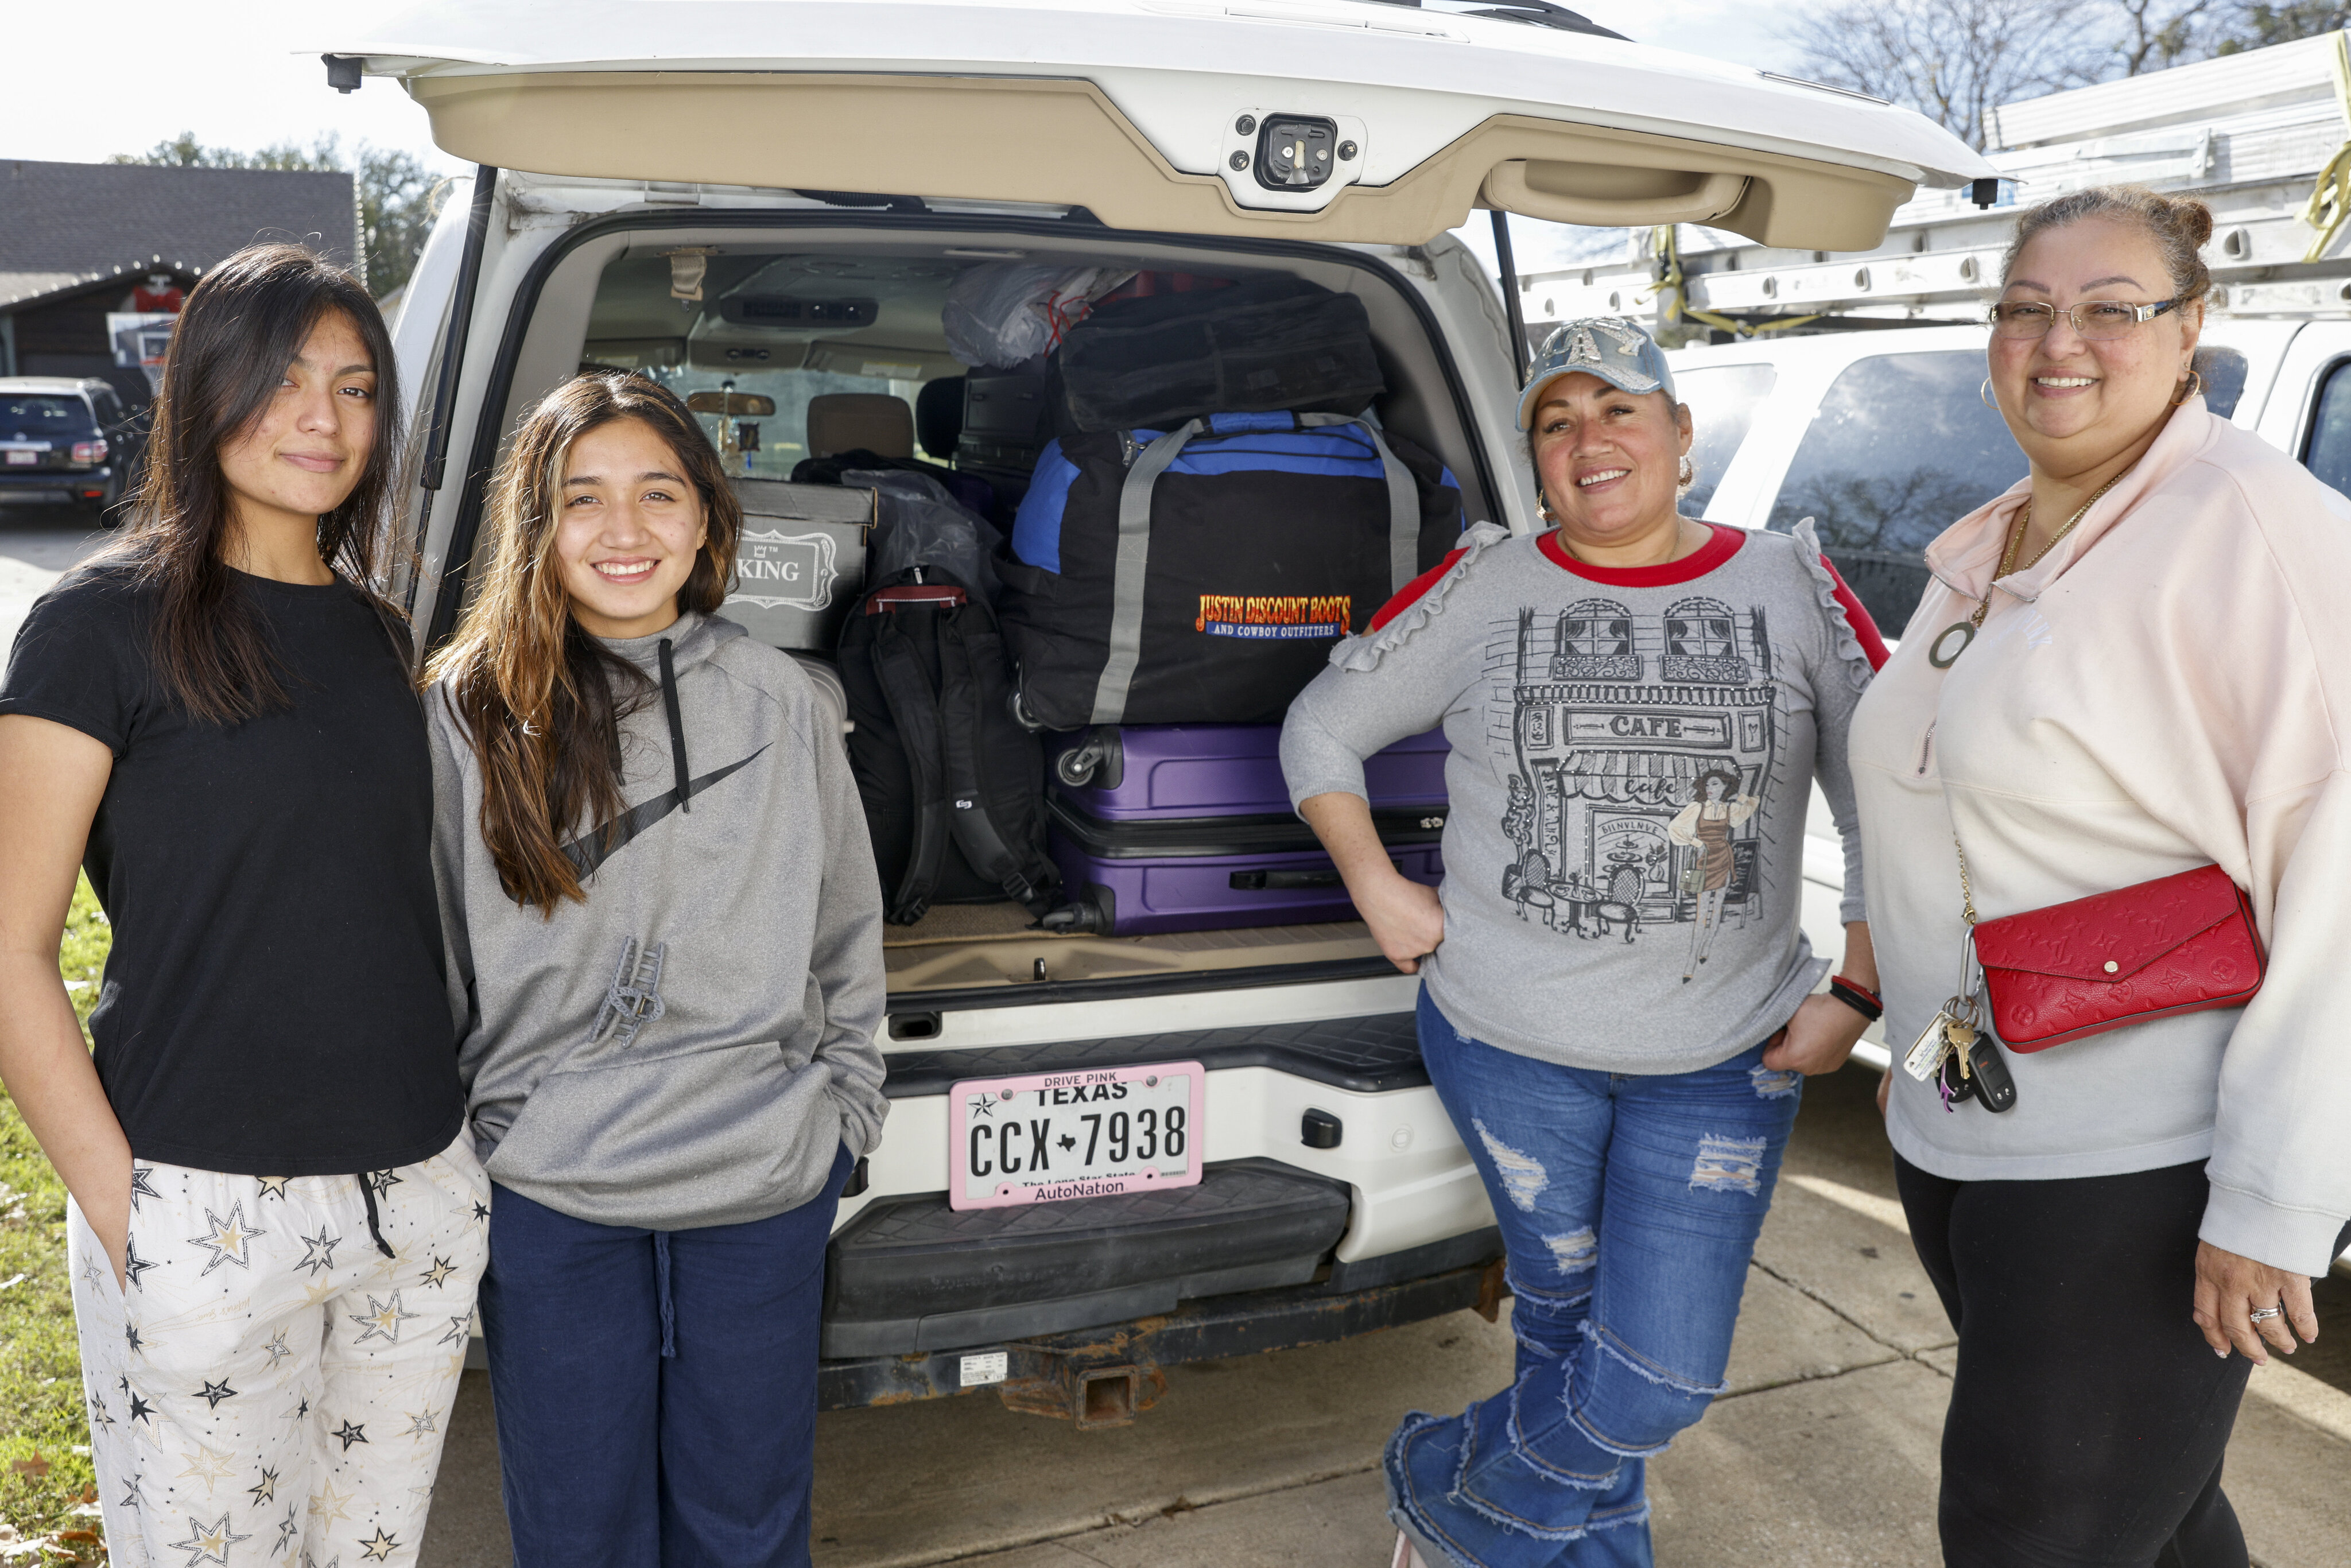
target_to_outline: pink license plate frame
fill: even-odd
[[[1206,1071],[1196,1061],[957,1081],[949,1093],[948,1153],[950,1206],[956,1210],[1019,1206],[1196,1185],[1202,1179]],[[1180,1110],[1183,1169],[1168,1171],[1165,1113]],[[1123,1115],[1130,1160],[1108,1162],[1117,1117]],[[1142,1158],[1143,1113],[1148,1111],[1154,1155]],[[1033,1169],[1040,1145],[1048,1165]],[[1004,1169],[1008,1144],[1014,1170]],[[1007,1129],[1019,1127],[1017,1143]]]

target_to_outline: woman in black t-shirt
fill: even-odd
[[[486,1248],[487,1184],[465,1139],[430,857],[432,781],[423,716],[409,680],[405,628],[369,586],[399,449],[392,343],[357,281],[297,246],[256,246],[229,258],[191,293],[173,336],[133,530],[33,606],[0,683],[0,1076],[72,1194],[68,1239],[99,1500],[116,1560],[213,1554],[250,1539],[255,1557],[413,1563]],[[78,861],[108,912],[115,938],[86,1052],[55,961]]]

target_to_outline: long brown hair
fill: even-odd
[[[587,822],[614,825],[622,807],[619,724],[652,695],[644,676],[578,625],[554,551],[561,486],[570,449],[585,433],[622,419],[641,420],[668,444],[700,498],[707,537],[676,599],[680,610],[709,613],[720,607],[734,572],[742,513],[713,448],[679,397],[640,374],[602,371],[581,374],[551,392],[524,419],[492,483],[490,565],[450,642],[433,658],[429,672],[465,726],[483,776],[482,835],[507,895],[550,916],[562,899],[586,900],[578,868],[560,845],[563,836]]]
[[[199,720],[228,726],[287,706],[285,685],[256,614],[222,556],[234,515],[219,452],[252,431],[311,331],[333,312],[345,316],[364,342],[376,377],[374,442],[360,480],[339,508],[318,518],[317,546],[321,560],[371,597],[402,452],[393,345],[374,302],[355,277],[297,245],[256,245],[230,256],[190,292],[172,335],[131,529],[98,559],[131,565],[140,581],[161,591],[152,644],[158,674],[168,694]],[[393,619],[398,613],[378,598],[379,613]]]

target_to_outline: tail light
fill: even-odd
[[[93,465],[104,461],[109,454],[109,444],[103,438],[96,440],[73,444],[70,452],[71,461],[78,465]]]

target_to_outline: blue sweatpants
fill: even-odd
[[[1762,1066],[1760,1045],[1713,1067],[1680,1074],[1635,1075],[1562,1067],[1501,1050],[1461,1034],[1423,992],[1419,1008],[1419,1041],[1432,1082],[1479,1171],[1503,1234],[1518,1351],[1513,1385],[1452,1417],[1408,1414],[1384,1453],[1392,1519],[1413,1534],[1434,1568],[1652,1568],[1645,1463],[1700,1416],[1720,1387],[1751,1255],[1801,1099],[1801,1076]]]
[[[573,1219],[500,1186],[494,1188],[488,1266],[480,1291],[508,1521],[518,1568],[808,1568],[818,1346],[825,1248],[852,1159],[844,1146],[821,1193],[799,1207],[758,1222],[663,1232]]]

